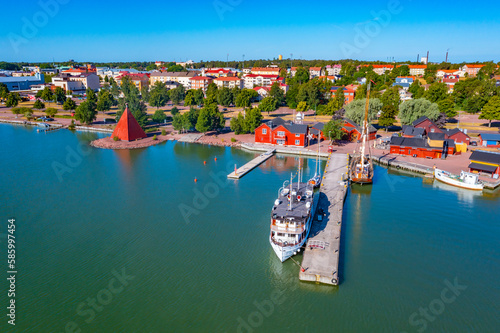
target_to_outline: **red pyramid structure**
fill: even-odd
[[[146,133],[142,129],[133,115],[130,111],[127,104],[125,109],[119,121],[112,134],[112,137],[117,137],[123,141],[132,141],[143,138],[147,137]]]

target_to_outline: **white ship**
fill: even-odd
[[[282,262],[294,255],[298,253],[306,241],[310,231],[317,201],[314,195],[313,187],[311,184],[300,182],[300,175],[297,182],[293,182],[293,178],[289,181],[285,181],[279,191],[278,197],[275,202],[272,210],[271,219],[270,243],[277,256]]]
[[[462,171],[460,176],[452,174],[446,171],[438,169],[435,169],[434,176],[435,174],[436,179],[442,182],[455,186],[468,189],[475,190],[483,190],[483,183],[478,179],[478,175]]]

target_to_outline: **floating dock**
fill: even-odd
[[[330,155],[325,169],[320,191],[318,205],[304,253],[302,264],[302,268],[299,274],[300,281],[308,281],[332,285],[339,285],[339,258],[343,208],[344,200],[347,192],[348,176],[348,158],[347,154],[334,154]]]
[[[243,166],[234,171],[227,176],[230,179],[239,179],[256,167],[270,158],[274,155],[275,149],[271,149],[255,158]]]

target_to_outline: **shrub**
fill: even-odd
[[[57,113],[57,109],[55,108],[50,107],[45,110],[45,113],[50,117],[54,117]]]
[[[231,139],[231,143],[232,141],[233,143],[237,141],[233,136]]]
[[[75,130],[75,124],[74,120],[72,120],[70,125],[68,127],[69,130]]]
[[[34,104],[33,107],[35,109],[43,109],[45,108],[45,104],[44,103],[37,99]]]
[[[149,133],[158,131],[158,128],[153,127],[151,128],[147,128],[145,131],[145,133]]]
[[[114,136],[113,139],[115,141],[120,141],[120,138],[116,136]]]
[[[157,136],[155,134],[153,137],[153,140],[157,140]]]
[[[165,136],[167,134],[164,128],[163,130],[162,128],[161,135]]]

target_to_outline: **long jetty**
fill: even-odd
[[[309,237],[307,242],[299,275],[300,281],[308,281],[332,285],[339,285],[339,258],[341,237],[342,217],[344,200],[347,192],[348,178],[347,174],[348,168],[348,158],[347,154],[331,154],[326,165],[319,195],[319,200],[315,216],[313,220]]]
[[[233,179],[239,179],[265,161],[273,156],[275,149],[271,149],[258,156],[243,166],[234,171],[227,176],[228,178]]]

